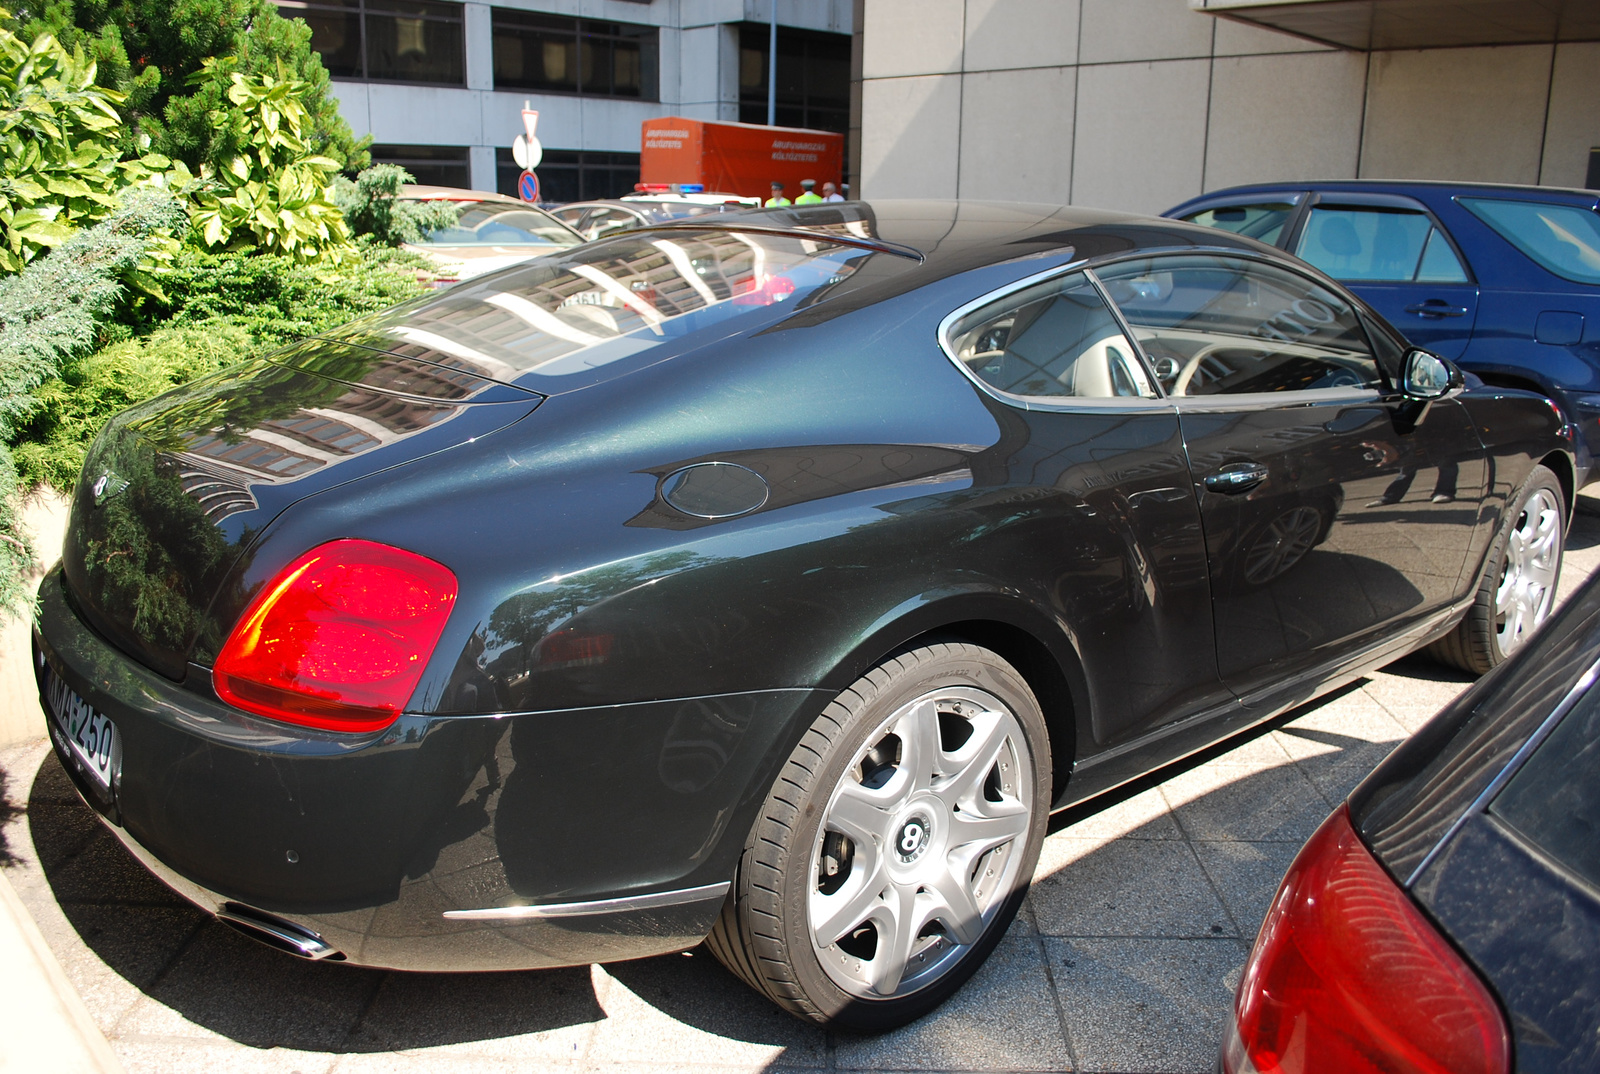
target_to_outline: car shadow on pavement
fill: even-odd
[[[1564,548],[1567,552],[1587,550],[1600,544],[1600,517],[1582,511],[1574,519],[1570,531],[1566,537]]]
[[[7,791],[7,785],[10,777],[4,769],[0,767],[0,865],[9,865],[17,863],[19,859],[11,847],[6,833],[13,818],[25,810],[12,804],[10,796]]]
[[[694,1067],[707,1053],[748,1050],[757,1065],[909,1066],[942,1069],[970,1065],[974,1057],[1014,1069],[1209,1071],[1240,965],[1287,863],[1316,825],[1398,740],[1355,738],[1316,721],[1371,680],[1361,680],[1053,818],[1044,856],[1025,910],[988,964],[942,1008],[911,1026],[877,1038],[825,1032],[781,1012],[726,971],[706,949],[591,968],[476,974],[399,973],[299,961],[240,936],[172,893],[133,859],[81,801],[52,753],[32,783],[27,812],[38,862],[55,900],[92,955],[151,1000],[122,1015],[113,1035],[197,1036],[183,1021],[252,1048],[281,1047],[323,1053],[408,1051],[483,1041],[491,1054],[572,1056],[585,1039],[591,1063],[629,1054]],[[1417,656],[1387,667],[1390,676],[1462,684],[1469,678]]]
[[[177,896],[132,858],[81,800],[52,753],[45,758],[32,785],[27,811],[38,863],[67,920],[97,957],[152,1000],[192,1023],[246,1045],[332,1052],[367,1052],[412,1049],[544,1032],[604,1019],[587,967],[520,973],[450,974],[402,973],[296,960],[241,936]],[[160,1032],[159,1026],[135,1026],[136,1031]]]

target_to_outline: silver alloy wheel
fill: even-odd
[[[1032,821],[1032,756],[1018,720],[997,697],[975,688],[951,687],[928,693],[899,708],[872,731],[833,790],[812,853],[806,927],[821,966],[833,982],[850,995],[879,1000],[919,991],[946,973],[982,935],[1013,889]]]
[[[1558,496],[1551,489],[1537,488],[1529,496],[1508,536],[1495,603],[1495,628],[1501,654],[1507,656],[1516,650],[1546,617],[1552,606],[1561,553],[1562,528],[1561,507]]]
[[[1321,513],[1312,507],[1300,506],[1283,512],[1264,529],[1247,554],[1244,572],[1245,578],[1249,583],[1259,585],[1276,578],[1297,564],[1313,547],[1322,528],[1323,518]]]

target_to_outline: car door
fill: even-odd
[[[1399,345],[1388,340],[1377,354],[1359,311],[1342,296],[1287,267],[1245,257],[1189,254],[1137,259],[1096,270],[1177,407],[1198,496],[1206,540],[1219,673],[1249,705],[1277,694],[1286,683],[1350,656],[1451,603],[1457,593],[1486,478],[1482,447],[1463,409],[1454,401],[1424,409],[1392,390]]]
[[[1324,192],[1315,198],[1304,219],[1287,239],[1292,253],[1349,287],[1416,345],[1453,360],[1460,358],[1470,340],[1478,310],[1479,289],[1466,261],[1444,227],[1419,201],[1396,195]]]
[[[1017,285],[954,313],[940,334],[959,367],[990,395],[1002,437],[975,472],[984,511],[1003,507],[1017,538],[996,568],[1018,574],[1070,633],[1087,675],[1093,742],[1079,743],[1079,760],[1144,733],[1234,701],[1216,674],[1202,528],[1177,418],[1098,290],[1081,271]]]

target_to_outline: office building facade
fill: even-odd
[[[357,134],[373,137],[373,159],[403,164],[422,182],[514,193],[518,169],[511,157],[510,144],[521,131],[524,101],[539,111],[538,132],[545,156],[538,169],[544,201],[565,201],[625,194],[637,180],[642,121],[671,114],[710,120],[766,122],[769,4],[777,3],[777,122],[845,132],[849,123],[852,0],[503,0],[495,4],[455,0],[279,0],[280,15],[307,21],[345,117]]]

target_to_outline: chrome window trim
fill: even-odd
[[[1127,323],[1118,309],[1086,268],[1091,259],[1085,258],[1038,272],[990,291],[959,306],[941,320],[936,330],[937,342],[942,352],[955,368],[985,394],[1005,404],[1025,411],[1068,412],[1085,409],[1140,412],[1170,409],[1170,402],[1162,393],[1155,397],[1038,397],[1017,395],[1005,392],[986,383],[960,361],[951,342],[953,328],[965,316],[1006,296],[1059,277],[1082,272],[1110,311],[1147,374],[1150,375],[1149,364],[1137,342],[1128,332]],[[1160,384],[1151,375],[1151,383],[1161,392]]]
[[[730,881],[698,887],[586,902],[558,903],[443,911],[443,918],[451,920],[514,920],[534,918],[555,918],[639,911],[723,899],[732,885]]]

